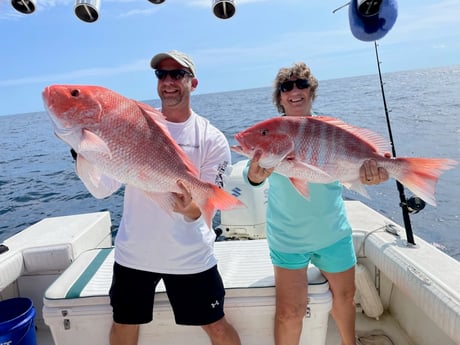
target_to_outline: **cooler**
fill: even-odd
[[[91,250],[84,253],[53,283],[45,293],[43,312],[45,322],[50,328],[56,345],[109,344],[109,333],[112,320],[108,294],[111,282],[113,259],[113,248]],[[273,271],[266,240],[215,242],[215,249],[219,262],[219,268],[226,288],[225,311],[227,319],[232,323],[238,332],[243,344],[248,345],[273,344],[273,329],[275,306],[275,295]],[[162,283],[159,284],[155,301],[154,319],[151,323],[141,326],[140,332],[139,345],[156,344],[208,344],[209,340],[204,331],[199,327],[181,326],[175,325],[174,318]],[[301,344],[326,344],[328,317],[332,304],[332,299],[327,282],[316,267],[312,266],[308,269],[309,281],[309,301],[302,336]]]

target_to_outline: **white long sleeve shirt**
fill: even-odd
[[[215,237],[215,232],[206,225],[203,216],[193,221],[187,221],[183,215],[176,213],[168,214],[142,191],[127,184],[125,189],[123,213],[118,232],[115,239],[115,261],[124,266],[146,271],[174,274],[190,274],[204,271],[214,266],[217,262],[213,252]],[[230,164],[231,156],[229,146],[225,136],[206,119],[193,112],[187,122],[179,123],[167,122],[168,129],[175,140],[192,160],[199,172],[199,179],[221,186],[226,168]],[[113,184],[111,188],[115,191],[120,187]]]

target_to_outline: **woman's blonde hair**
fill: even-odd
[[[273,101],[274,104],[278,110],[278,112],[283,114],[285,112],[284,108],[280,103],[280,85],[284,82],[290,80],[291,78],[306,79],[309,81],[310,93],[312,101],[316,98],[316,90],[318,86],[318,82],[316,78],[312,75],[310,68],[303,62],[298,62],[293,64],[291,68],[285,67],[281,68],[278,73],[274,82]]]

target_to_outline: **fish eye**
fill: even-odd
[[[269,132],[268,129],[261,129],[260,132],[261,135],[264,136],[268,135]]]
[[[80,93],[80,90],[76,89],[72,89],[74,90],[71,90],[70,94],[74,97],[78,97]]]

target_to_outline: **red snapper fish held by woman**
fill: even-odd
[[[173,211],[171,193],[182,193],[177,183],[179,179],[185,185],[198,205],[209,226],[216,209],[227,209],[243,206],[241,201],[213,184],[201,181],[198,176],[198,171],[185,153],[170,136],[164,117],[159,111],[148,105],[125,97],[111,90],[98,86],[76,85],[54,85],[44,88],[43,95],[45,107],[53,123],[56,136],[70,146],[78,153],[76,165],[78,175],[90,193],[98,199],[107,196],[103,183],[103,174],[121,183],[128,184],[142,190],[165,209],[169,213]]]
[[[335,118],[323,116],[307,116],[303,117],[281,116],[260,122],[236,134],[235,138],[240,145],[232,146],[232,150],[250,158],[254,157],[256,152],[261,152],[259,166],[266,168],[275,168],[275,172],[289,177],[295,188],[308,199],[309,195],[307,182],[318,183],[328,183],[334,181],[339,181],[346,187],[363,195],[369,197],[367,192],[359,177],[359,170],[364,160],[375,159],[378,166],[386,169],[391,177],[399,181],[416,195],[431,205],[436,205],[435,196],[435,187],[439,177],[444,171],[452,168],[458,163],[454,160],[441,158],[413,158],[403,157],[393,158],[385,155],[389,146],[387,140],[379,134],[367,129],[353,126]]]

